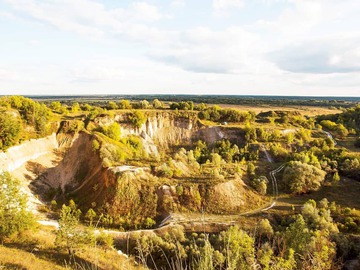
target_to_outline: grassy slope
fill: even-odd
[[[63,269],[67,269],[51,261],[46,260],[38,258],[34,253],[25,251],[19,249],[6,247],[0,245],[0,269],[21,269],[36,270],[40,269],[44,270]]]

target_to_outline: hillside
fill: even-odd
[[[3,150],[0,154],[0,170],[21,181],[21,192],[27,194],[26,208],[32,212],[40,223],[37,234],[32,238],[26,233],[17,240],[5,237],[4,255],[11,252],[11,248],[17,247],[27,253],[32,245],[39,251],[39,260],[47,260],[53,256],[60,256],[56,263],[64,256],[67,247],[70,256],[68,262],[87,264],[88,268],[98,259],[83,243],[75,248],[57,240],[61,231],[65,212],[73,216],[80,223],[71,229],[79,232],[79,237],[90,230],[91,239],[96,238],[95,246],[104,251],[118,249],[135,258],[138,263],[151,268],[167,265],[164,255],[174,263],[198,265],[204,246],[209,245],[220,258],[230,252],[221,248],[222,239],[234,229],[252,241],[259,241],[259,246],[252,246],[251,260],[263,267],[261,259],[262,246],[276,240],[281,242],[286,252],[282,253],[279,246],[272,246],[271,265],[282,268],[288,263],[290,269],[307,266],[303,269],[337,269],[340,256],[344,262],[357,259],[360,223],[359,202],[340,192],[352,186],[351,194],[356,193],[360,158],[354,148],[346,148],[346,143],[358,135],[357,120],[351,121],[353,113],[357,113],[357,108],[346,110],[343,114],[311,117],[293,110],[265,110],[257,113],[188,102],[165,105],[159,101],[154,102],[160,108],[152,108],[147,101],[132,102],[121,100],[118,104],[109,102],[104,108],[74,103],[71,107],[57,102],[51,103],[49,107],[20,97],[8,97],[1,100],[4,115],[11,115],[16,121],[15,125],[5,121],[0,123],[13,139],[1,137]],[[306,226],[311,241],[328,241],[329,257],[318,257],[320,268],[316,268],[308,259],[320,252],[311,246],[302,249],[291,242],[288,235],[295,226]],[[42,128],[26,114],[24,103],[46,111],[47,118],[42,120]],[[105,259],[102,269],[124,269],[119,266],[108,266]],[[341,245],[341,237],[347,237],[348,244],[347,251]],[[265,225],[273,232],[261,237]],[[291,246],[297,253],[293,258],[286,246]],[[5,255],[0,260],[10,265],[12,261]],[[174,246],[184,254],[174,254]],[[261,229],[249,236],[255,226]],[[43,238],[55,239],[42,244]],[[320,230],[325,230],[327,234],[319,236]],[[54,247],[64,250],[58,254]],[[221,268],[227,263],[224,256]],[[136,267],[132,257],[130,265]],[[36,261],[39,265],[46,262]]]

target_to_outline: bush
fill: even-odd
[[[28,212],[26,208],[27,199],[26,195],[21,190],[20,182],[16,179],[11,177],[9,173],[5,172],[0,174],[0,240],[15,233],[20,232],[24,230],[32,227],[34,223],[34,219],[32,213]]]
[[[325,172],[319,169],[312,165],[310,165],[297,161],[292,161],[285,169],[283,179],[288,188],[291,192],[300,194],[318,190],[325,178]]]
[[[6,150],[7,148],[12,146],[18,143],[19,141],[21,130],[22,127],[20,122],[19,119],[11,114],[4,113],[0,113],[0,150]]]
[[[128,116],[129,121],[136,127],[139,128],[146,122],[146,118],[144,114],[140,111],[135,111],[131,113]]]
[[[114,140],[119,141],[120,139],[121,134],[120,129],[120,125],[116,122],[114,122],[114,123],[103,129],[103,133],[110,138]]]

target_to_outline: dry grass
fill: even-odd
[[[224,108],[232,108],[237,109],[243,111],[253,111],[257,114],[261,112],[271,111],[297,111],[301,113],[303,115],[309,116],[313,116],[325,114],[333,114],[340,113],[343,111],[336,109],[332,109],[323,107],[305,106],[280,106],[258,105],[249,106],[245,105],[241,105],[221,104],[214,104]]]
[[[339,205],[343,207],[347,207],[351,208],[360,209],[360,182],[347,178],[342,178],[340,182],[336,185],[328,185],[324,186],[318,191],[307,194],[301,195],[294,195],[284,194],[280,196],[276,205],[270,212],[284,215],[288,214],[292,212],[292,206],[294,206],[296,210],[299,210],[304,203],[310,199],[314,199],[315,201],[319,201],[324,198],[327,198],[329,202],[335,201]]]
[[[37,270],[41,269],[42,270],[67,269],[58,265],[53,262],[44,260],[36,257],[33,253],[13,248],[6,247],[0,245],[0,269],[18,269]]]
[[[354,146],[356,139],[358,138],[355,136],[349,136],[344,139],[337,139],[337,141],[340,147],[341,146],[347,148],[348,151],[355,153],[360,153],[360,148]]]
[[[96,265],[99,269],[114,270],[144,270],[146,269],[140,266],[135,266],[134,260],[132,258],[128,258],[123,255],[119,255],[117,251],[112,249],[110,250],[106,250],[98,248],[92,247],[88,247],[77,254],[77,255],[82,259]],[[93,269],[88,267],[90,265],[83,264],[85,269]]]
[[[65,250],[59,250],[54,246],[55,236],[55,231],[47,226],[42,226],[37,230],[27,231],[8,239],[4,242],[4,246],[0,245],[0,269],[22,269],[35,270],[39,269],[43,270],[62,269],[70,269],[83,270],[90,269],[99,270],[103,269],[110,270],[142,270],[145,268],[136,265],[133,258],[118,254],[117,250],[110,248],[104,248],[97,246],[86,246],[76,251],[75,257],[70,257]]]

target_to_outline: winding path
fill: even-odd
[[[334,146],[338,145],[337,144],[337,142],[333,137],[331,133],[323,130],[321,131],[326,134],[328,138],[329,138],[334,142]]]
[[[272,185],[273,193],[273,200],[270,206],[264,208],[259,211],[266,211],[272,208],[276,205],[276,201],[278,197],[278,184],[276,176],[276,173],[279,173],[285,166],[285,164],[282,164],[277,168],[273,170],[269,173]],[[261,148],[264,152],[269,163],[274,163],[274,161],[273,159],[266,149],[264,145],[261,145]]]

